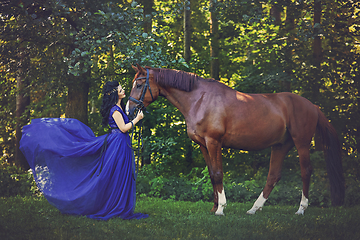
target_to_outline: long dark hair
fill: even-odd
[[[103,97],[100,112],[103,118],[102,119],[102,124],[103,126],[107,126],[109,117],[109,114],[111,109],[118,101],[118,92],[117,88],[120,84],[116,81],[111,81],[113,82],[108,82],[104,85],[103,90]],[[125,109],[125,105],[123,99],[122,99],[120,104],[122,109],[124,110]]]

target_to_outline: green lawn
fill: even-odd
[[[298,216],[294,214],[299,206],[265,206],[263,211],[251,216],[244,214],[253,204],[234,203],[230,202],[225,210],[225,216],[215,216],[209,211],[213,203],[205,202],[188,202],[165,200],[154,198],[138,198],[136,212],[144,212],[150,215],[149,219],[131,220],[112,219],[108,221],[100,221],[89,219],[85,217],[62,215],[43,198],[25,197],[12,197],[10,198],[0,198],[0,239],[62,239],[66,240],[73,239],[232,239],[322,239],[326,240],[333,239],[360,239],[360,206],[348,208],[343,207],[335,208],[325,208],[309,207],[304,216]]]

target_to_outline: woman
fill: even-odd
[[[117,82],[107,82],[103,89],[103,102],[101,108],[101,113],[103,117],[102,124],[108,124],[111,128],[110,133],[96,138],[92,130],[76,119],[64,118],[50,118],[34,119],[31,124],[23,127],[23,134],[20,144],[20,149],[24,154],[33,172],[36,183],[48,201],[62,212],[66,214],[85,215],[90,218],[106,220],[113,217],[120,217],[124,219],[145,218],[149,215],[134,212],[136,198],[134,157],[131,148],[130,138],[127,132],[144,116],[141,111],[131,123],[124,112],[124,102],[125,92]]]

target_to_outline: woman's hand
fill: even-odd
[[[142,111],[140,110],[139,110],[136,117],[138,121],[139,121],[144,118],[144,115]]]
[[[120,130],[124,133],[131,129],[133,126],[133,125],[137,124],[140,120],[144,118],[144,115],[142,111],[140,110],[139,110],[137,115],[136,115],[135,119],[130,122],[126,124],[125,123],[123,118],[119,111],[114,111],[113,115],[111,116],[114,118],[115,122]]]

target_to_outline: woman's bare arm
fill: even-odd
[[[131,129],[132,127],[132,123],[130,122],[126,124],[123,118],[123,117],[119,111],[114,111],[113,115],[111,116],[114,118],[115,122],[117,125],[121,132],[125,133]],[[139,111],[139,112],[135,118],[133,121],[132,119],[132,121],[134,125],[138,123],[144,116],[142,112],[143,111]]]

